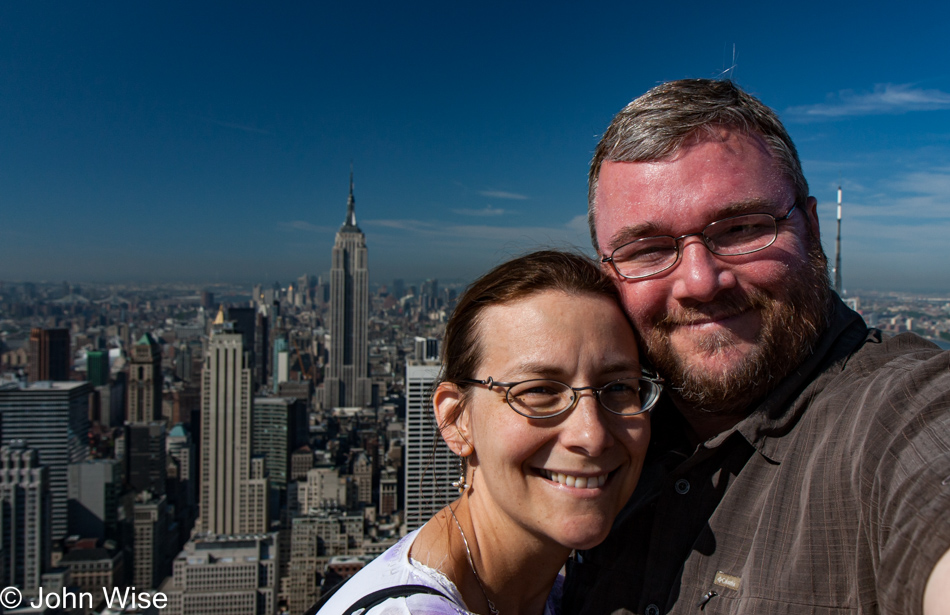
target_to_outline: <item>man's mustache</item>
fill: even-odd
[[[686,326],[733,317],[748,311],[759,310],[766,308],[772,303],[772,299],[764,292],[758,289],[753,289],[749,291],[730,291],[726,294],[717,295],[711,302],[694,306],[681,306],[665,315],[657,321],[656,326],[667,330],[680,326]]]

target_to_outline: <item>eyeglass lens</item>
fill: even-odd
[[[746,254],[764,249],[773,243],[777,236],[777,227],[775,217],[767,214],[749,214],[716,221],[706,226],[700,234],[706,247],[715,254],[727,256]],[[690,235],[686,235],[679,238],[668,236],[649,237],[631,242],[616,249],[612,255],[612,263],[620,274],[629,277],[645,277],[665,270],[675,264],[679,256],[678,240]]]
[[[531,380],[511,386],[507,393],[507,400],[513,409],[527,416],[545,416],[559,413],[573,406],[577,393],[568,385],[553,380]],[[593,389],[601,404],[611,412],[619,414],[638,414],[644,406],[649,407],[656,395],[653,382],[632,378],[614,381],[601,388]]]

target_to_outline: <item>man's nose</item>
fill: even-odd
[[[711,252],[704,242],[701,236],[688,236],[682,240],[680,251],[680,260],[673,274],[675,278],[673,289],[673,297],[678,300],[693,300],[701,302],[711,301],[722,289],[735,287],[736,280],[731,268],[719,257]]]

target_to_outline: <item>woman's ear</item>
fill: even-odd
[[[469,413],[464,411],[462,404],[462,393],[456,384],[443,382],[438,385],[433,396],[433,401],[436,420],[443,438],[453,453],[462,457],[467,457],[474,452],[470,430],[470,420]]]

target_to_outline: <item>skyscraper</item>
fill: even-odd
[[[440,437],[431,404],[431,391],[439,375],[440,365],[435,362],[420,363],[410,361],[406,367],[406,441],[405,520],[407,532],[422,526],[434,513],[459,496],[450,484],[459,477],[459,467],[457,459]]]
[[[123,474],[121,462],[113,459],[89,459],[68,465],[68,505],[70,533],[86,538],[119,539],[121,530],[119,517],[120,499],[123,489]]]
[[[306,442],[307,426],[306,403],[292,398],[271,397],[269,398],[255,398],[253,403],[252,434],[252,455],[263,458],[267,476],[270,480],[270,487],[274,490],[272,506],[282,506],[286,500],[287,484],[289,480],[291,452]]]
[[[104,386],[109,384],[110,380],[110,374],[109,355],[107,350],[92,350],[87,352],[86,356],[87,360],[87,380],[95,387]]]
[[[167,507],[166,495],[157,496],[147,490],[137,494],[134,505],[133,524],[134,539],[133,544],[133,585],[139,589],[153,589],[158,587],[167,572],[165,564],[167,558],[166,553],[169,547],[167,539],[168,521],[166,517]]]
[[[267,359],[265,350],[268,345],[267,340],[267,332],[268,326],[266,314],[261,312],[263,306],[253,307],[232,307],[227,308],[227,320],[234,322],[234,332],[242,334],[243,339],[244,351],[248,356],[248,367],[252,373],[252,390],[256,391],[265,380]]]
[[[260,509],[263,505],[251,501],[251,433],[252,377],[242,335],[235,332],[232,323],[224,322],[223,313],[218,312],[202,371],[200,495],[200,530],[213,534],[227,535],[264,532],[267,526],[258,527],[257,515],[249,515],[248,511]]]
[[[162,392],[163,380],[161,366],[161,347],[151,335],[146,332],[132,348],[128,387],[128,421],[133,422],[148,422],[160,420],[162,416]]]
[[[168,606],[161,612],[165,615],[222,615],[243,614],[268,615],[277,612],[278,574],[279,562],[277,533],[266,535],[210,538],[206,537],[194,537],[174,560],[172,574],[166,578],[159,589],[168,597]]]
[[[325,407],[352,406],[364,406],[371,402],[371,379],[367,377],[368,369],[368,350],[367,329],[369,305],[367,252],[365,236],[356,223],[353,189],[353,177],[351,173],[346,219],[336,235],[332,256],[330,291],[330,333],[329,358],[325,383]]]
[[[48,468],[40,465],[38,453],[21,442],[13,442],[0,448],[0,573],[0,583],[9,586],[16,586],[29,595],[35,595],[39,589],[44,568],[49,564],[50,533]]]
[[[70,362],[70,335],[68,329],[52,329],[32,328],[30,336],[30,360],[28,377],[30,382],[45,381],[65,381],[69,379]]]
[[[130,487],[137,492],[147,491],[157,496],[165,494],[167,474],[166,439],[166,424],[160,420],[147,423],[143,422],[129,423],[125,425],[126,445],[127,480]]]
[[[44,381],[25,386],[14,384],[0,386],[0,413],[2,417],[2,444],[9,446],[15,441],[21,441],[38,452],[40,463],[48,468],[51,497],[51,539],[58,542],[68,534],[68,465],[85,460],[88,456],[89,410],[89,399],[92,386],[85,382],[56,382]]]

